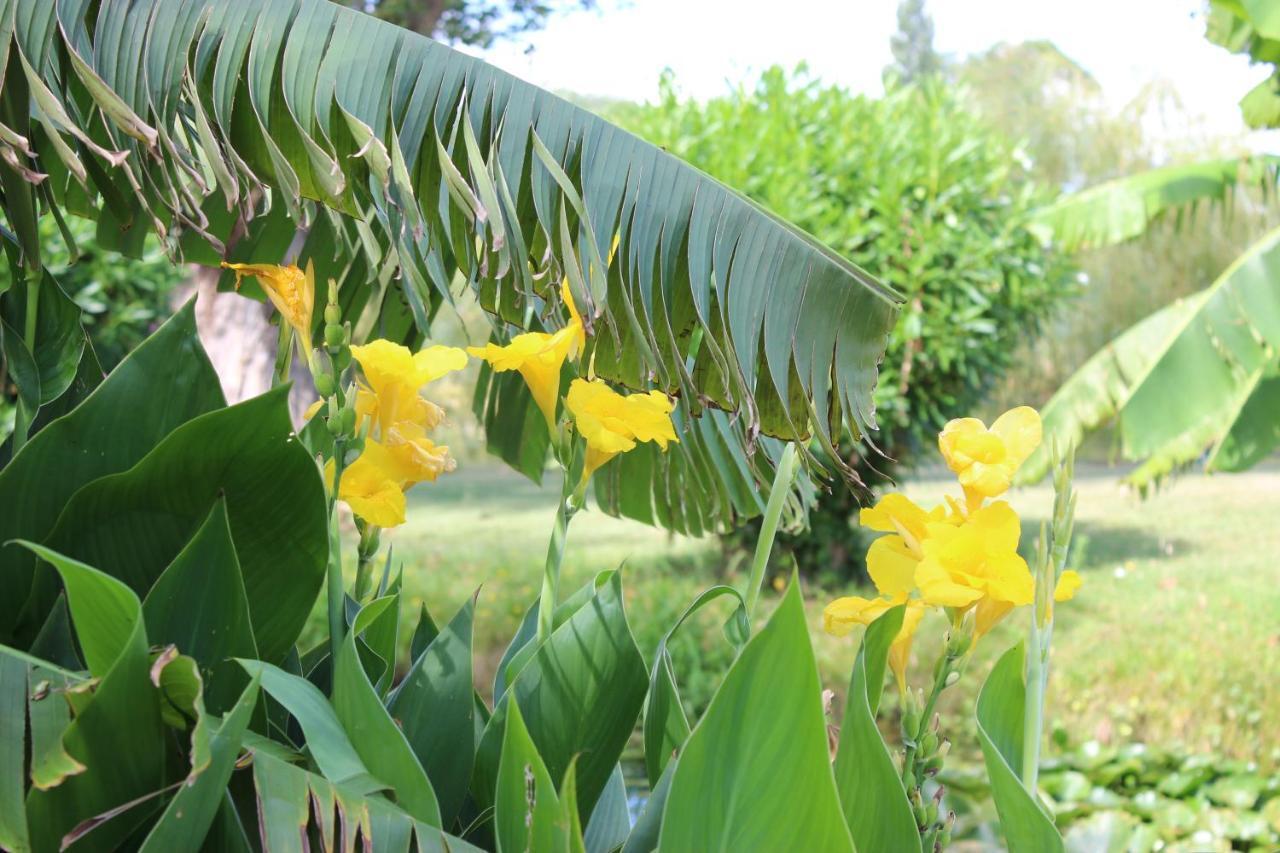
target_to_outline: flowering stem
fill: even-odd
[[[759,598],[765,571],[772,550],[785,500],[791,489],[798,465],[798,454],[794,443],[788,443],[779,459],[756,546],[746,590],[746,613],[749,626]]]
[[[554,628],[554,616],[557,600],[559,578],[565,547],[569,522],[578,508],[573,499],[574,490],[571,472],[567,468],[564,473],[564,487],[558,506],[545,564],[542,587],[539,599],[539,605],[537,629],[537,640],[539,644],[550,638]]]
[[[379,528],[370,525],[362,527],[358,548],[358,556],[357,571],[354,589],[354,598],[361,603],[368,591],[373,560],[379,545]]]
[[[1053,629],[1053,599],[1057,583],[1065,569],[1073,530],[1076,499],[1072,484],[1074,469],[1074,448],[1069,448],[1065,459],[1060,457],[1056,447],[1052,449],[1055,485],[1054,513],[1051,525],[1042,524],[1037,549],[1034,610],[1029,632],[1025,678],[1026,700],[1024,710],[1024,730],[1022,779],[1028,790],[1034,792],[1037,787],[1043,724],[1044,700],[1047,685]]]

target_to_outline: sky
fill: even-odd
[[[719,95],[775,63],[790,67],[804,61],[821,80],[870,94],[881,91],[881,71],[890,62],[889,39],[897,24],[895,0],[623,0],[598,0],[606,11],[578,11],[553,19],[545,30],[477,54],[542,88],[635,100],[653,99],[662,69],[674,70],[681,93],[700,99]],[[1048,39],[1093,74],[1117,108],[1152,81],[1171,83],[1189,113],[1203,118],[1205,132],[1227,137],[1245,133],[1236,103],[1266,72],[1206,41],[1201,0],[932,0],[927,5],[935,23],[935,47],[955,59],[980,52],[998,42]]]

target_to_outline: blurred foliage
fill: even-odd
[[[898,464],[932,460],[935,434],[949,418],[973,408],[996,383],[1020,344],[1035,337],[1046,314],[1074,287],[1075,275],[1063,259],[1045,250],[1022,222],[1026,213],[1048,197],[1031,182],[1012,144],[977,116],[958,89],[937,80],[892,89],[881,99],[859,96],[813,81],[802,68],[793,74],[774,67],[755,85],[703,103],[680,99],[673,78],[665,76],[658,104],[617,107],[610,117],[691,162],[797,224],[905,295],[906,303],[890,341],[877,394],[878,452],[847,440],[842,449],[873,486],[884,482]],[[857,497],[840,487],[824,497],[809,532],[786,542],[806,573],[838,579],[857,569],[860,547],[850,525]]]
[[[46,267],[55,275],[63,289],[82,310],[81,321],[91,340],[99,363],[108,372],[129,352],[139,344],[171,314],[171,298],[174,288],[186,278],[185,268],[170,263],[153,235],[148,236],[140,258],[128,258],[97,246],[94,223],[76,217],[67,217],[66,225],[76,248],[72,251],[52,215],[40,219],[40,231]],[[9,272],[7,265],[0,268],[0,292],[5,291]]]
[[[1044,763],[1040,788],[1051,804],[1070,851],[1188,851],[1275,850],[1280,842],[1280,775],[1261,773],[1258,763],[1183,752],[1139,743],[1110,748],[1091,740]],[[968,836],[979,836],[983,825],[994,821],[979,772],[948,771],[941,777],[962,815]]]
[[[1169,85],[1154,81],[1120,108],[1108,103],[1097,80],[1049,41],[1000,44],[957,65],[953,73],[982,117],[1017,144],[1031,174],[1039,183],[1071,191],[1161,165],[1241,153],[1239,142],[1208,134],[1198,117],[1189,114]],[[1021,403],[1041,405],[1094,353],[1128,327],[1157,309],[1210,284],[1244,249],[1268,230],[1270,204],[1256,192],[1237,193],[1225,212],[1208,208],[1191,212],[1191,219],[1161,222],[1137,240],[1077,255],[1084,285],[1077,298],[1060,304],[1043,335],[1024,343],[988,404],[993,413]]]

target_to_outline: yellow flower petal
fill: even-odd
[[[914,576],[915,582],[920,591],[922,600],[929,605],[947,607],[965,607],[982,598],[982,592],[969,586],[957,583],[936,559],[927,558],[918,564]]]
[[[353,463],[344,470],[339,490],[339,498],[348,504],[352,511],[367,523],[380,527],[394,527],[404,523],[406,504],[398,461],[389,449],[373,439],[366,439],[363,450]],[[333,464],[331,460],[326,469],[326,478],[331,484],[333,476]]]
[[[890,648],[887,661],[894,672],[901,696],[906,694],[906,676],[914,634],[927,609],[922,603],[913,600],[908,602],[904,612],[902,626]]]
[[[991,432],[999,437],[1005,448],[1005,461],[1011,476],[1042,442],[1042,423],[1039,413],[1031,407],[1023,406],[1005,412],[992,425]]]
[[[881,594],[893,597],[905,597],[913,589],[915,569],[920,558],[913,554],[901,537],[896,535],[888,535],[876,539],[869,547],[866,558],[869,575]]]
[[[413,360],[421,385],[429,384],[448,374],[465,368],[468,360],[467,353],[461,348],[438,345],[432,345],[413,355]]]
[[[304,352],[309,354],[312,349],[312,325],[315,289],[313,264],[309,262],[305,272],[295,265],[282,266],[265,264],[247,264],[222,262],[221,266],[235,272],[237,289],[243,276],[253,276],[258,280],[267,296],[284,319],[299,336]]]
[[[550,430],[555,431],[556,404],[559,394],[561,368],[575,346],[580,329],[570,326],[553,334],[538,332],[525,333],[517,336],[505,347],[490,343],[483,347],[469,347],[467,352],[488,362],[494,371],[519,370],[536,402],[543,414]]]
[[[975,641],[983,636],[1008,615],[1013,610],[1014,605],[1007,602],[988,599],[981,600],[975,609]]]
[[[678,441],[671,418],[674,403],[662,393],[655,391],[624,396],[616,392],[604,381],[575,379],[571,384],[566,400],[566,406],[574,418],[575,427],[587,442],[588,451],[583,475],[584,479],[615,455],[633,449],[639,441],[653,441],[665,450],[670,442]]]
[[[929,519],[929,513],[902,494],[892,493],[883,496],[874,507],[860,509],[859,524],[873,530],[893,533],[898,532],[898,525],[904,528],[918,541],[925,537],[925,525]]]
[[[1054,595],[1055,601],[1064,602],[1072,599],[1077,591],[1082,586],[1083,580],[1076,570],[1066,570],[1061,575],[1056,585]]]

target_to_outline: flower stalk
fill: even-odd
[[[1048,678],[1054,618],[1054,601],[1064,577],[1073,529],[1077,495],[1073,487],[1075,453],[1072,446],[1062,458],[1055,445],[1052,449],[1055,494],[1052,524],[1042,524],[1037,547],[1034,611],[1029,631],[1025,679],[1026,687],[1022,779],[1029,791],[1036,791],[1043,729],[1044,701]]]
[[[548,640],[554,629],[554,615],[558,600],[559,579],[566,545],[568,525],[580,506],[578,498],[580,492],[576,487],[571,466],[565,466],[562,493],[557,509],[545,563],[540,595],[536,637],[539,644]]]

